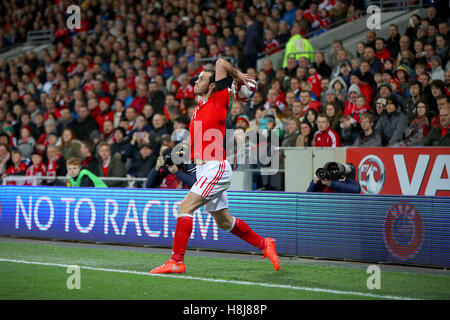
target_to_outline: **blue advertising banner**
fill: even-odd
[[[265,237],[271,236],[276,239],[278,253],[282,255],[293,255],[376,262],[389,262],[415,265],[450,266],[450,198],[446,197],[360,195],[268,192],[232,192],[228,193],[231,213],[247,222],[255,231]],[[0,190],[0,235],[10,235],[23,237],[131,244],[171,247],[175,230],[178,207],[188,190],[96,188],[2,186]],[[192,233],[188,246],[192,248],[257,252],[258,250],[235,236],[218,228],[212,217],[201,208],[195,212]]]

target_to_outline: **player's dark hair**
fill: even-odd
[[[215,70],[213,69],[204,69],[204,72],[207,72],[211,74],[209,78],[209,84],[213,83],[214,81],[215,83]]]

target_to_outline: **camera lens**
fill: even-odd
[[[327,171],[322,168],[319,168],[316,172],[316,176],[321,180],[326,179],[327,175]]]

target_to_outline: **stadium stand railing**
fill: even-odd
[[[408,0],[369,0],[368,3],[368,7],[372,5],[376,5],[380,8],[382,12],[391,11],[408,10],[412,10],[420,8],[423,8],[429,4],[427,1],[423,0],[418,0],[414,1]]]
[[[37,45],[48,44],[52,42],[54,38],[51,30],[37,30],[35,31],[29,31],[27,34],[27,40],[26,44],[31,45]]]

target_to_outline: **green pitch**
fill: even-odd
[[[385,270],[381,265],[380,289],[368,290],[366,281],[370,275],[366,271],[366,265],[348,265],[337,266],[314,262],[300,262],[281,258],[280,271],[276,272],[269,261],[263,260],[197,256],[190,255],[189,250],[186,257],[187,273],[182,275],[152,276],[147,273],[150,269],[161,264],[168,258],[167,254],[150,253],[124,249],[120,250],[103,248],[69,247],[53,244],[42,244],[10,242],[0,240],[0,299],[156,299],[205,300],[240,299],[244,300],[333,299],[389,299],[402,298],[425,299],[450,299],[450,274],[443,272],[433,274],[412,270],[397,272]],[[69,265],[75,265],[80,267],[79,279],[80,289],[67,289],[68,278],[75,275],[67,272]]]

